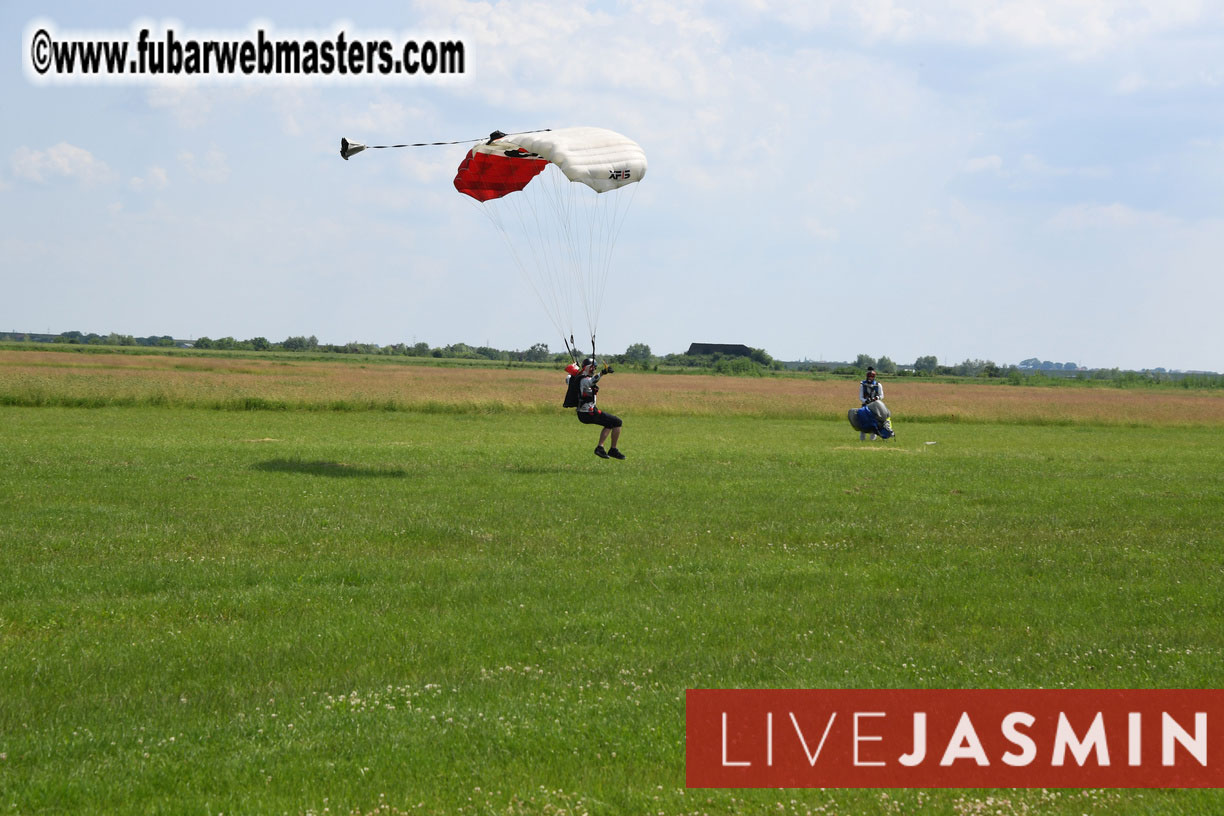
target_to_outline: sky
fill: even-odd
[[[344,162],[337,153],[341,136],[370,144],[470,140],[488,133],[592,124],[636,139],[650,160],[619,235],[598,325],[601,352],[645,342],[656,355],[684,351],[691,342],[742,343],[784,360],[852,360],[860,352],[904,364],[934,354],[942,364],[982,358],[1009,365],[1031,357],[1086,366],[1224,371],[1224,274],[1224,6],[1190,0],[855,0],[641,0],[626,2],[421,0],[351,4],[259,1],[103,3],[4,0],[0,13],[0,330],[282,339],[312,333],[323,343],[460,343],[520,350],[541,342],[560,352],[561,338],[497,232],[451,185],[467,146],[368,151]],[[320,78],[37,83],[28,67],[28,32],[48,21],[58,37],[98,31],[130,35],[142,22],[186,36],[216,31],[236,38],[260,25],[274,34],[460,40],[466,52],[463,76],[381,77],[353,83]]]

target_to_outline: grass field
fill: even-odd
[[[720,791],[684,790],[684,689],[701,687],[798,688],[1218,687],[1224,674],[1224,412],[1219,394],[885,383],[899,436],[892,443],[861,444],[843,416],[855,402],[854,383],[616,373],[600,398],[626,420],[623,463],[593,457],[594,433],[561,409],[557,372],[219,358],[3,353],[0,366],[0,811],[18,813],[612,814],[629,813],[1211,813],[1224,811],[1221,791],[889,791],[845,790]]]

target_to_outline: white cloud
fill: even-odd
[[[1179,226],[1180,222],[1176,219],[1160,212],[1140,210],[1118,203],[1112,203],[1107,205],[1083,204],[1062,208],[1049,220],[1049,225],[1057,229],[1070,230],[1083,230],[1118,229],[1125,230],[1148,229],[1158,229],[1163,230]]]
[[[164,168],[157,166],[150,166],[144,176],[132,178],[129,182],[129,187],[138,192],[166,189],[169,184],[169,177],[167,172]]]
[[[206,88],[185,84],[163,84],[148,89],[145,96],[148,105],[154,109],[168,112],[180,127],[187,129],[198,129],[213,121],[216,106],[222,103],[245,103],[262,91],[261,87],[254,84]],[[281,93],[285,89],[275,89]]]
[[[689,104],[706,93],[725,66],[725,59],[719,56],[723,25],[674,3],[636,2],[631,9],[633,25],[626,25],[624,18],[572,3],[539,1],[510,4],[435,2],[424,4],[422,26],[461,32],[469,53],[472,82],[464,88],[507,110],[600,111],[605,120],[612,109],[619,116],[639,104],[628,100],[667,98]]]
[[[14,176],[36,183],[44,183],[56,178],[72,178],[85,185],[103,184],[114,180],[116,175],[106,163],[94,157],[89,151],[64,142],[41,151],[22,146],[16,149],[10,158]]]
[[[180,126],[188,129],[199,127],[208,122],[212,107],[210,95],[198,88],[187,85],[166,85],[150,88],[146,93],[146,100],[151,108],[168,111]]]
[[[1115,85],[1115,92],[1123,95],[1141,92],[1150,87],[1151,83],[1147,78],[1137,71],[1131,71],[1128,72],[1119,79]]]
[[[813,237],[821,240],[830,241],[835,241],[839,238],[839,233],[837,229],[825,225],[820,219],[813,217],[806,217],[802,219],[802,224],[807,233]]]
[[[410,129],[411,124],[420,120],[425,115],[420,109],[408,107],[400,102],[385,98],[379,98],[369,102],[362,110],[341,115],[338,126],[346,133],[352,133],[358,141],[378,136],[399,137]]]
[[[991,154],[983,156],[972,157],[964,161],[963,170],[967,174],[991,173],[1007,179],[1013,187],[1023,187],[1038,181],[1062,178],[1099,179],[1109,178],[1113,172],[1109,167],[1098,165],[1072,166],[1054,166],[1034,154],[1024,154],[1018,159],[1006,163],[1001,155]]]
[[[313,130],[315,111],[311,104],[317,98],[317,92],[313,89],[298,87],[284,87],[276,89],[268,105],[279,115],[282,131],[287,135],[296,137]]]
[[[740,6],[756,17],[773,18],[803,29],[843,28],[861,33],[869,39],[902,42],[937,42],[976,46],[1001,44],[1060,49],[1080,56],[1125,45],[1140,39],[1221,21],[1220,11],[1197,0],[1131,0],[1121,3],[1098,0],[896,0],[858,0],[849,4],[832,0],[745,0]]]
[[[1026,154],[1021,157],[1020,164],[1020,174],[1036,177],[1072,177],[1100,179],[1109,177],[1113,173],[1108,167],[1096,165],[1072,166],[1053,166],[1033,154]]]
[[[1114,84],[1114,93],[1121,95],[1145,93],[1164,93],[1193,87],[1216,88],[1224,84],[1224,67],[1207,67],[1201,63],[1189,64],[1177,64],[1183,60],[1175,59],[1157,69],[1147,68],[1142,72],[1132,69],[1123,74]]]
[[[989,156],[976,157],[968,159],[965,163],[965,171],[969,173],[974,173],[986,171],[1000,171],[1003,165],[1003,161],[1001,157],[997,155],[987,155]]]
[[[210,148],[202,158],[198,158],[190,151],[181,151],[178,157],[185,170],[192,178],[211,183],[221,183],[228,179],[230,172],[225,154],[216,148]]]

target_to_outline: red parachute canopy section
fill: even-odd
[[[486,153],[469,151],[458,169],[454,184],[457,190],[481,202],[492,200],[522,189],[549,165],[547,160],[520,148],[516,151],[506,151],[502,153]]]

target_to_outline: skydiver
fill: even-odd
[[[874,367],[868,367],[866,371],[865,379],[860,382],[860,393],[861,405],[865,407],[871,403],[882,399],[883,395],[882,386],[876,379],[876,372]],[[866,432],[860,432],[860,441],[866,440]],[[871,442],[877,438],[877,434],[872,433],[871,438]]]
[[[569,376],[580,378],[578,405],[576,411],[578,420],[585,424],[596,424],[601,426],[598,443],[594,451],[595,455],[601,458],[626,459],[625,455],[619,451],[617,445],[622,425],[622,419],[597,408],[598,382],[604,374],[613,373],[611,368],[605,365],[602,371],[597,371],[597,364],[595,358],[590,357],[583,359],[579,372]],[[605,451],[603,444],[611,434],[611,447]]]

